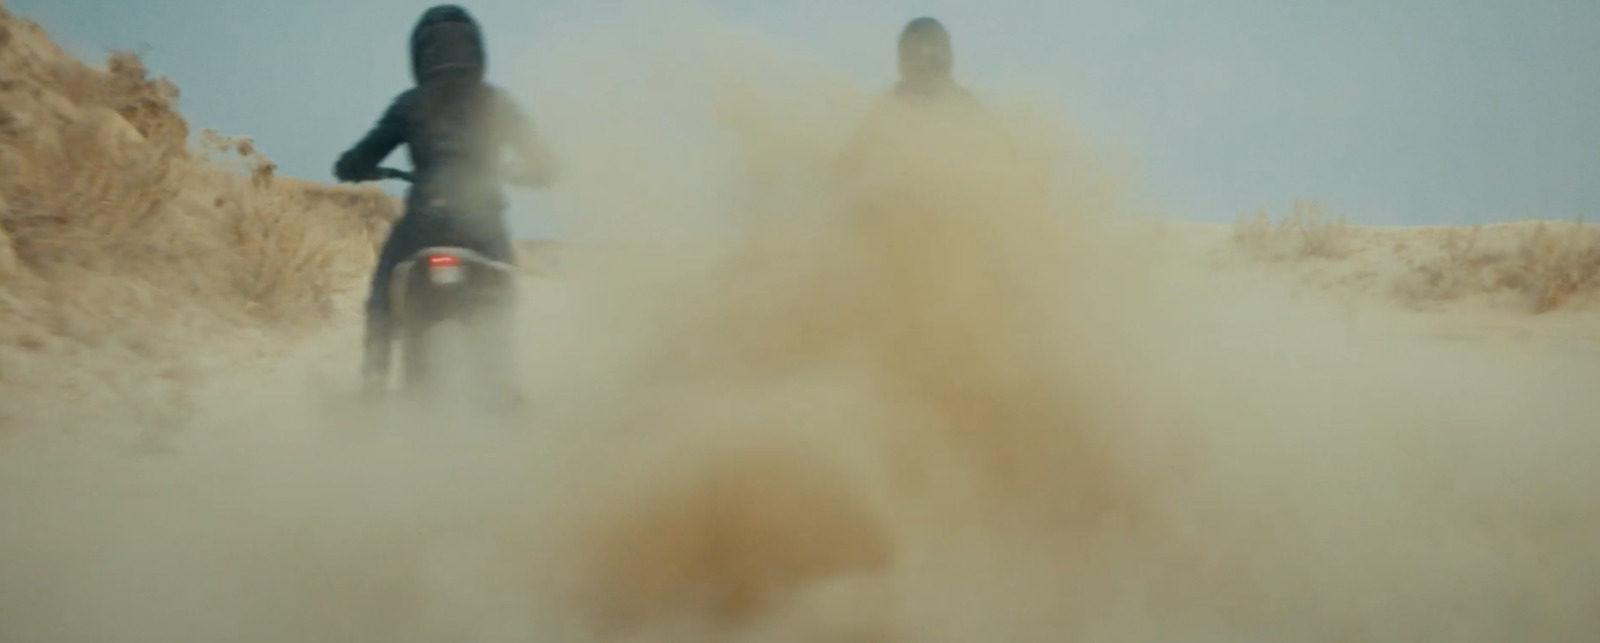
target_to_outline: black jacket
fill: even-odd
[[[559,172],[558,162],[523,111],[507,93],[485,82],[486,52],[480,28],[466,10],[456,5],[439,5],[425,11],[413,30],[410,43],[412,71],[417,84],[395,98],[372,129],[336,161],[333,174],[341,181],[377,180],[376,167],[400,145],[407,145],[415,180],[407,195],[407,212],[422,210],[453,212],[497,212],[505,207],[502,158],[506,147],[514,148],[525,165],[518,182],[535,188],[553,183]]]
[[[474,82],[438,89],[468,96],[454,98],[465,104],[462,109],[441,109],[429,103],[429,87],[410,88],[396,97],[375,125],[358,143],[343,154],[335,165],[334,174],[341,181],[374,180],[376,167],[402,143],[407,146],[416,181],[407,194],[407,209],[498,210],[504,207],[502,157],[506,147],[514,149],[525,165],[525,174],[535,188],[555,181],[560,172],[559,163],[519,106],[502,90],[486,83]]]

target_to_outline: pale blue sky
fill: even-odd
[[[1078,123],[1138,154],[1140,192],[1172,216],[1222,222],[1263,205],[1280,212],[1295,198],[1319,198],[1362,224],[1466,224],[1526,217],[1600,215],[1600,0],[1348,0],[1344,2],[1243,0],[1123,0],[1119,2],[828,0],[800,2],[710,0],[702,5],[790,50],[807,53],[857,75],[863,82],[886,85],[893,79],[893,42],[902,23],[920,14],[940,17],[954,33],[959,73],[977,90],[1026,87],[1062,100]],[[9,0],[12,11],[39,21],[75,53],[99,59],[108,49],[144,47],[150,67],[180,83],[183,110],[195,126],[252,136],[287,174],[326,181],[333,158],[369,126],[387,100],[410,82],[403,43],[425,0]],[[464,3],[485,23],[491,48],[491,79],[509,73],[494,61],[522,60],[551,38],[569,38],[599,21],[646,20],[640,1],[482,0]],[[519,199],[518,230],[527,236],[549,234],[543,199]],[[541,117],[540,96],[527,96],[528,110]]]

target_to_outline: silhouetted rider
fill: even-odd
[[[958,119],[984,115],[985,111],[973,93],[956,82],[953,73],[954,61],[950,34],[939,21],[931,17],[919,17],[908,22],[899,36],[897,53],[900,80],[890,92],[875,104],[856,136],[847,144],[842,160],[845,171],[853,173],[859,171],[873,145],[899,121],[914,113],[924,114],[938,110],[949,110],[949,114]]]
[[[938,20],[930,17],[921,17],[910,21],[903,29],[898,40],[898,65],[900,80],[891,93],[898,100],[911,102],[934,101],[959,101],[977,107],[976,97],[968,90],[957,83],[953,76],[953,51],[950,34]]]
[[[440,4],[425,11],[411,33],[410,52],[415,85],[395,98],[374,127],[336,161],[334,176],[342,182],[377,180],[377,166],[402,143],[408,148],[415,181],[406,194],[404,215],[394,224],[377,261],[366,309],[367,320],[363,371],[371,387],[387,376],[390,330],[388,281],[397,262],[429,245],[460,245],[507,263],[513,262],[514,253],[503,215],[507,204],[502,189],[504,148],[513,147],[527,166],[515,182],[532,188],[554,184],[559,172],[557,161],[528,118],[509,95],[485,81],[486,53],[480,28],[464,7]]]

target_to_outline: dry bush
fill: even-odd
[[[1600,289],[1600,228],[1585,225],[1581,219],[1575,222],[1556,224],[1537,223],[1532,231],[1523,235],[1516,254],[1516,260],[1509,269],[1510,283],[1532,296],[1535,312],[1545,312],[1561,306],[1579,293]],[[1558,228],[1559,232],[1552,232],[1552,228]]]
[[[1446,229],[1440,242],[1441,253],[1435,260],[1420,265],[1409,277],[1396,283],[1395,294],[1405,301],[1444,301],[1458,298],[1470,293],[1482,292],[1497,289],[1497,278],[1490,269],[1503,261],[1504,253],[1481,246],[1482,227],[1475,226],[1464,230],[1456,228]]]
[[[309,216],[306,200],[296,195],[253,189],[242,181],[214,201],[230,225],[233,260],[231,291],[236,293],[246,312],[266,321],[285,322],[306,316],[321,318],[333,312],[333,295],[351,284],[350,271],[341,269],[339,259],[354,248],[347,239],[334,235],[335,229]]]
[[[8,154],[0,168],[0,189],[6,196],[9,205],[0,221],[11,239],[19,261],[45,276],[66,265],[106,272],[127,265],[147,266],[149,260],[160,258],[166,240],[159,230],[160,220],[179,189],[172,176],[174,168],[145,145],[118,145],[94,122],[75,122],[60,128],[60,146],[34,150],[24,158]]]
[[[228,224],[225,234],[232,261],[231,282],[227,289],[253,317],[278,324],[306,318],[319,319],[333,313],[333,296],[360,282],[361,270],[369,256],[365,248],[373,247],[380,223],[387,223],[397,211],[391,202],[387,208],[380,199],[393,200],[380,193],[326,187],[315,192],[290,185],[280,186],[275,164],[261,154],[248,137],[228,138],[208,129],[201,134],[206,153],[237,154],[243,173],[213,171],[212,180],[217,186],[212,204]]]
[[[1490,239],[1481,226],[1465,230],[1445,230],[1438,256],[1417,266],[1413,272],[1396,285],[1396,296],[1414,303],[1447,301],[1475,295],[1489,295],[1508,292],[1521,296],[1534,313],[1548,312],[1562,306],[1578,295],[1600,289],[1600,226],[1584,224],[1581,220],[1570,222],[1537,222],[1529,226],[1504,227],[1504,231],[1516,233]]]
[[[202,134],[200,155],[188,149],[189,126],[175,108],[177,89],[166,79],[152,79],[136,54],[114,53],[103,70],[89,67],[59,51],[33,23],[12,18],[0,10],[7,37],[0,58],[9,80],[0,90],[0,250],[0,267],[42,290],[70,288],[95,290],[99,281],[138,282],[146,298],[228,314],[243,310],[260,320],[278,323],[317,318],[331,312],[332,296],[371,255],[372,239],[399,209],[390,198],[376,191],[277,182],[276,165],[261,155],[248,139],[229,139],[209,131]],[[242,163],[226,163],[217,153],[237,157]],[[109,309],[102,316],[124,317]]]
[[[178,88],[165,78],[150,79],[142,61],[137,55],[127,52],[116,52],[108,60],[108,75],[103,82],[104,93],[103,101],[137,129],[147,142],[156,146],[167,158],[187,156],[188,123],[174,109],[179,93]]]
[[[137,55],[117,52],[101,69],[82,64],[57,47],[37,24],[12,17],[0,3],[0,405],[4,423],[61,430],[145,417],[150,427],[175,427],[186,380],[171,374],[187,372],[195,338],[244,327],[288,328],[327,318],[339,291],[359,283],[373,260],[375,240],[400,209],[396,200],[377,190],[323,186],[277,177],[276,168],[248,139],[228,139],[207,131],[191,150],[189,125],[176,108],[177,88],[165,79],[151,78]],[[84,395],[119,392],[106,399],[87,399]]]
[[[1346,242],[1348,231],[1344,214],[1329,218],[1324,203],[1310,201],[1295,201],[1291,214],[1274,222],[1264,209],[1251,218],[1241,218],[1236,221],[1233,238],[1235,242],[1257,259],[1278,261],[1307,258],[1341,258],[1347,253]]]

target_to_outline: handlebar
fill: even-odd
[[[508,170],[504,178],[508,183],[528,187],[543,187],[550,182],[548,178],[519,171]],[[388,167],[378,167],[375,172],[376,180],[392,179],[404,181],[410,183],[415,183],[415,176],[411,172]]]
[[[379,167],[376,171],[377,176],[381,179],[396,179],[412,183],[416,182],[414,176],[411,172],[387,167]]]

